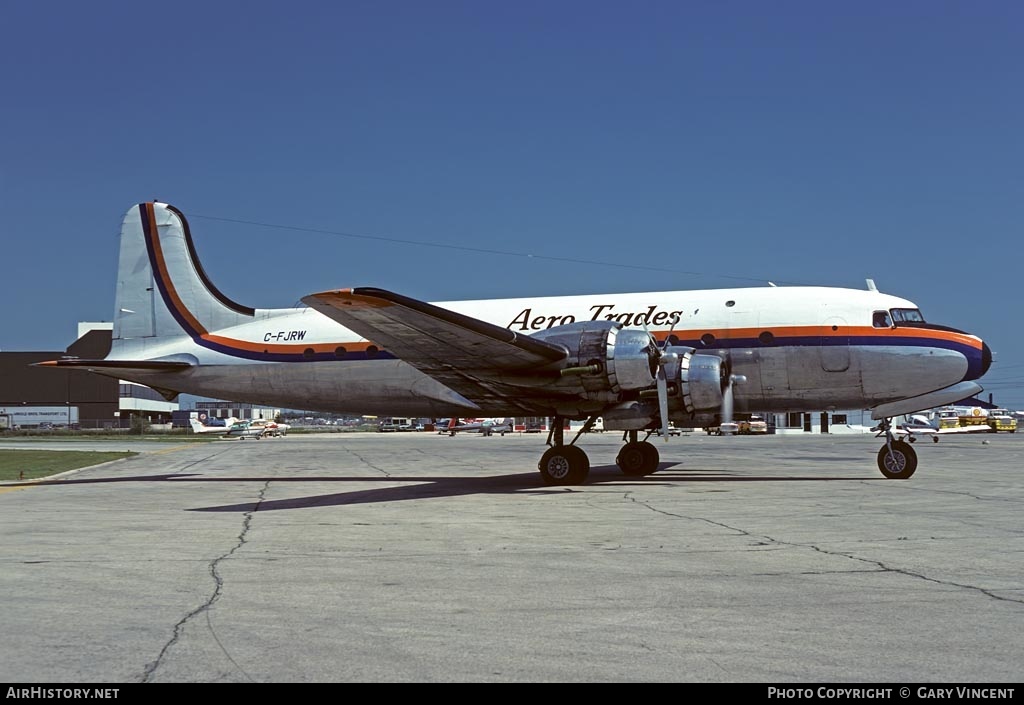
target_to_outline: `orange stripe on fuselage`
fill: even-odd
[[[981,349],[982,343],[976,337],[966,334],[926,328],[876,328],[869,326],[840,326],[835,329],[831,326],[769,326],[754,328],[708,328],[651,332],[657,340],[663,340],[671,334],[682,340],[697,339],[706,334],[711,334],[718,340],[727,340],[757,338],[762,332],[771,332],[776,338],[799,337],[844,338],[850,337],[891,338],[914,338],[949,341]]]
[[[365,352],[373,343],[368,341],[352,342],[331,342],[301,345],[272,344],[239,340],[213,334],[207,334],[200,337],[209,342],[250,352],[263,353],[292,354],[300,353],[311,348],[314,352],[323,353],[334,353],[339,346],[344,348],[349,352]]]

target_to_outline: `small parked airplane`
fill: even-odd
[[[223,419],[215,417],[211,417],[204,413],[200,413],[197,418],[190,418],[189,420],[193,433],[200,434],[226,434],[229,429],[237,420],[233,417]]]
[[[514,431],[514,420],[511,418],[500,418],[466,419],[461,421],[457,418],[451,418],[445,430],[452,436],[457,432],[478,432],[488,436],[497,433],[502,435]]]
[[[870,281],[867,291],[820,287],[777,287],[611,294],[457,302],[431,304],[377,288],[336,289],[305,296],[308,308],[254,309],[229,300],[209,280],[198,259],[186,218],[177,208],[150,201],[131,208],[123,219],[112,348],[105,360],[63,359],[39,364],[83,369],[148,385],[172,400],[179,392],[294,408],[431,417],[494,415],[555,417],[538,470],[549,484],[579,484],[586,480],[591,463],[582,449],[563,438],[564,421],[602,418],[606,429],[623,431],[626,442],[615,460],[624,474],[645,476],[659,469],[656,446],[637,436],[669,425],[698,428],[732,423],[732,411],[769,412],[869,408],[887,437],[876,458],[881,472],[889,478],[910,478],[917,466],[916,452],[892,433],[890,418],[976,396],[993,355],[978,336],[926,322],[913,302],[878,292]]]

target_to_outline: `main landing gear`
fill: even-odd
[[[543,481],[549,485],[574,485],[583,484],[588,476],[590,467],[589,459],[585,452],[574,444],[581,434],[589,430],[595,422],[597,417],[590,417],[568,446],[564,444],[564,420],[560,417],[555,417],[547,442],[550,447],[543,455],[538,465]],[[616,459],[617,464],[624,474],[632,476],[648,475],[657,471],[660,457],[656,447],[647,441],[638,441],[638,430],[627,431],[629,440],[620,451]]]
[[[616,457],[616,463],[625,475],[640,476],[652,474],[657,471],[660,458],[657,448],[646,440],[638,441],[638,430],[629,430],[624,436],[623,441],[629,438]]]
[[[548,437],[547,443],[550,447],[543,455],[538,465],[543,481],[549,485],[575,485],[582,484],[588,476],[590,467],[589,458],[583,450],[574,445],[580,434],[589,429],[595,419],[590,418],[569,446],[564,444],[564,421],[562,417],[555,416]]]
[[[879,469],[884,476],[890,479],[906,479],[912,476],[916,470],[918,462],[916,453],[909,443],[894,439],[891,428],[891,419],[885,417],[880,423],[880,429],[885,435],[886,443],[880,449],[877,456],[877,461]]]

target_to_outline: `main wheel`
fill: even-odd
[[[639,443],[644,454],[644,475],[656,473],[660,460],[660,455],[655,445],[645,441]]]
[[[883,445],[879,451],[877,458],[878,467],[883,475],[890,479],[907,479],[913,475],[917,466],[917,458],[916,453],[910,445],[902,441],[893,441],[891,445],[891,451],[889,445]]]
[[[589,459],[583,450],[575,446],[567,445],[550,447],[543,455],[538,466],[544,482],[549,485],[575,485],[582,484],[586,479],[589,473]]]
[[[641,476],[651,474],[657,470],[660,457],[656,447],[644,440],[643,442],[630,442],[625,444],[617,455],[616,463],[624,474],[631,476]]]

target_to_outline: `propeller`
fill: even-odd
[[[666,353],[662,351],[657,358],[658,366],[656,378],[659,408],[659,413],[661,424],[662,435],[665,442],[668,442],[669,437],[668,424],[668,392],[665,366],[678,357],[675,353]]]
[[[724,429],[728,428],[728,435],[734,434],[737,429],[733,428],[735,424],[733,420],[734,412],[734,393],[733,388],[735,384],[741,384],[747,381],[747,376],[732,374],[731,356],[727,354],[723,361],[722,376],[723,381],[722,394],[723,399],[720,414],[720,428],[726,433]]]
[[[661,425],[661,434],[665,442],[669,440],[668,422],[668,388],[666,370],[666,366],[678,360],[678,354],[668,352],[657,344],[657,341],[650,332],[645,321],[643,325],[644,332],[650,337],[650,356],[657,365],[656,376],[656,385]]]

